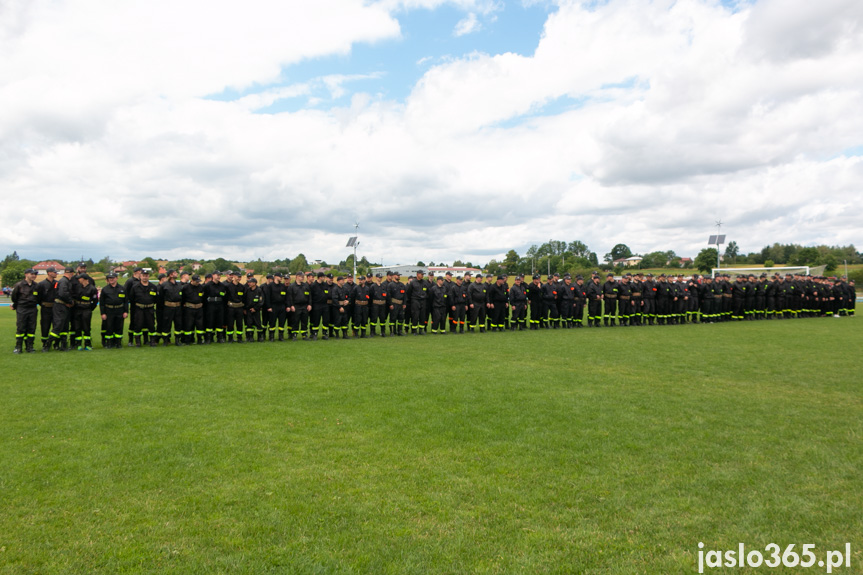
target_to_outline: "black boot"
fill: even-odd
[[[174,341],[175,346],[181,346],[185,345],[181,335],[175,335],[175,343]]]
[[[142,340],[141,336],[135,336],[135,347],[139,348],[142,347]]]
[[[15,354],[19,354],[23,353],[23,338],[17,336],[15,346],[13,353]]]

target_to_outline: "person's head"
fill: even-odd
[[[140,273],[140,280],[142,284],[147,285],[149,282],[150,277],[150,273],[146,270],[142,270]]]
[[[327,275],[322,272],[318,272],[317,276],[316,277],[318,283],[324,283],[326,276]]]
[[[336,278],[336,282],[338,286],[343,286],[345,282],[345,278],[343,276],[339,276]]]
[[[295,282],[299,284],[303,283],[305,280],[305,274],[302,272],[296,272],[295,277]]]
[[[418,270],[416,273],[416,279],[421,280],[423,280],[424,274],[425,273],[421,270]]]
[[[249,289],[253,291],[257,288],[257,279],[253,276],[247,280],[247,284]]]
[[[46,272],[49,279],[53,281],[56,277],[58,275],[57,272],[56,268],[52,267],[49,267]]]
[[[496,284],[499,286],[501,286],[505,283],[506,279],[505,276],[501,275],[498,275],[496,280]]]
[[[191,278],[191,285],[196,286],[200,285],[201,281],[200,282],[201,279],[199,275],[192,275]]]
[[[82,273],[86,273],[87,268],[87,264],[84,262],[80,262],[77,267],[76,272],[76,273],[80,274]]]
[[[64,270],[64,276],[70,279],[75,275],[75,271],[74,269],[70,267],[66,267]]]
[[[181,282],[186,283],[190,282],[189,281],[190,275],[189,273],[184,271],[180,274],[180,278]]]
[[[177,270],[170,269],[172,270],[168,270],[167,275],[170,280],[174,281],[178,277],[178,273]]]
[[[534,274],[532,277],[533,283],[538,285],[541,281],[541,276],[538,274]]]
[[[459,275],[460,276],[456,276],[455,280],[457,285],[462,285],[463,278]]]
[[[438,276],[436,279],[436,281],[438,286],[442,286],[444,281],[444,277],[442,276]]]
[[[32,269],[28,269],[24,272],[25,278],[26,282],[31,282],[35,279],[37,274],[35,269],[30,268]]]
[[[112,286],[116,286],[118,282],[116,273],[111,272],[106,275],[106,278],[108,285]]]
[[[277,284],[281,284],[282,282],[282,275],[280,272],[276,272],[278,273],[273,274],[274,283]]]
[[[576,277],[576,281],[577,285],[581,286],[584,282],[584,279],[582,275],[577,275]]]

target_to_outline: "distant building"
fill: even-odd
[[[635,267],[639,265],[643,259],[641,256],[633,256],[626,258],[622,258],[612,261],[614,267]]]
[[[37,274],[46,274],[49,267],[54,267],[57,272],[61,274],[65,266],[57,261],[43,261],[33,266],[33,269],[36,270]]]
[[[418,271],[423,271],[427,276],[432,271],[435,276],[444,275],[447,271],[451,272],[453,276],[463,276],[468,272],[476,275],[482,272],[480,268],[464,267],[428,266],[404,265],[395,265],[370,268],[372,274],[380,273],[384,276],[387,271],[397,272],[404,276],[415,276]]]

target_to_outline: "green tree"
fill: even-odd
[[[288,268],[291,273],[295,273],[299,271],[305,271],[308,267],[308,263],[304,254],[300,253],[294,258],[290,262]]]
[[[724,255],[725,259],[728,263],[734,263],[739,253],[739,248],[736,241],[730,241],[727,245]]]
[[[765,268],[770,268],[774,267],[775,264],[773,260],[766,260],[763,265],[764,265]]]
[[[580,240],[576,240],[569,243],[566,250],[574,255],[572,256],[588,259],[591,253],[587,245]]]
[[[17,261],[19,260],[12,260],[6,264],[2,271],[2,286],[12,286],[16,283],[24,278],[24,271],[29,267],[30,267],[28,263]]]
[[[2,262],[0,262],[0,270],[4,269],[8,264],[19,261],[20,259],[17,253],[17,251],[13,251],[13,253],[6,256]]]
[[[419,260],[421,261],[417,261],[416,266],[421,267],[425,267],[426,265],[423,261]]]
[[[150,268],[153,272],[158,271],[158,266],[157,262],[153,258],[148,256],[143,259],[139,262],[139,267],[146,268]]]
[[[706,248],[701,250],[694,260],[695,267],[700,271],[706,273],[710,273],[713,269],[717,261],[718,255],[718,250],[715,248]]]
[[[605,261],[610,264],[614,261],[618,259],[632,257],[632,252],[629,247],[624,244],[617,244],[612,248],[611,252],[607,253],[604,257]]]

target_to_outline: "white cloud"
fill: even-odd
[[[358,218],[367,256],[387,262],[460,259],[478,262],[552,238],[581,239],[601,255],[621,241],[640,253],[664,248],[694,257],[716,218],[721,218],[743,250],[756,251],[769,242],[862,243],[852,207],[863,202],[863,159],[841,154],[863,143],[862,17],[856,2],[790,3],[766,0],[732,13],[709,0],[612,1],[595,5],[565,2],[549,17],[534,56],[476,53],[445,61],[429,53],[431,65],[403,103],[359,91],[372,71],[323,76],[301,83],[280,86],[284,66],[325,55],[347,53],[354,44],[400,37],[397,16],[404,10],[439,7],[441,1],[345,2],[223,4],[129,3],[108,6],[94,1],[69,1],[4,5],[0,23],[0,123],[0,182],[8,207],[0,216],[0,244],[40,257],[64,248],[120,256],[274,258],[302,253],[331,261],[345,258],[344,237]],[[304,110],[278,114],[254,113],[286,98],[309,103]],[[274,85],[231,101],[204,99],[207,94]],[[468,14],[486,14],[494,2],[454,2]],[[326,110],[327,101],[348,96],[350,104]],[[44,244],[42,229],[52,229],[51,245]]]
[[[471,12],[464,18],[457,23],[453,32],[454,36],[458,37],[473,33],[480,30],[482,27],[475,13]]]

